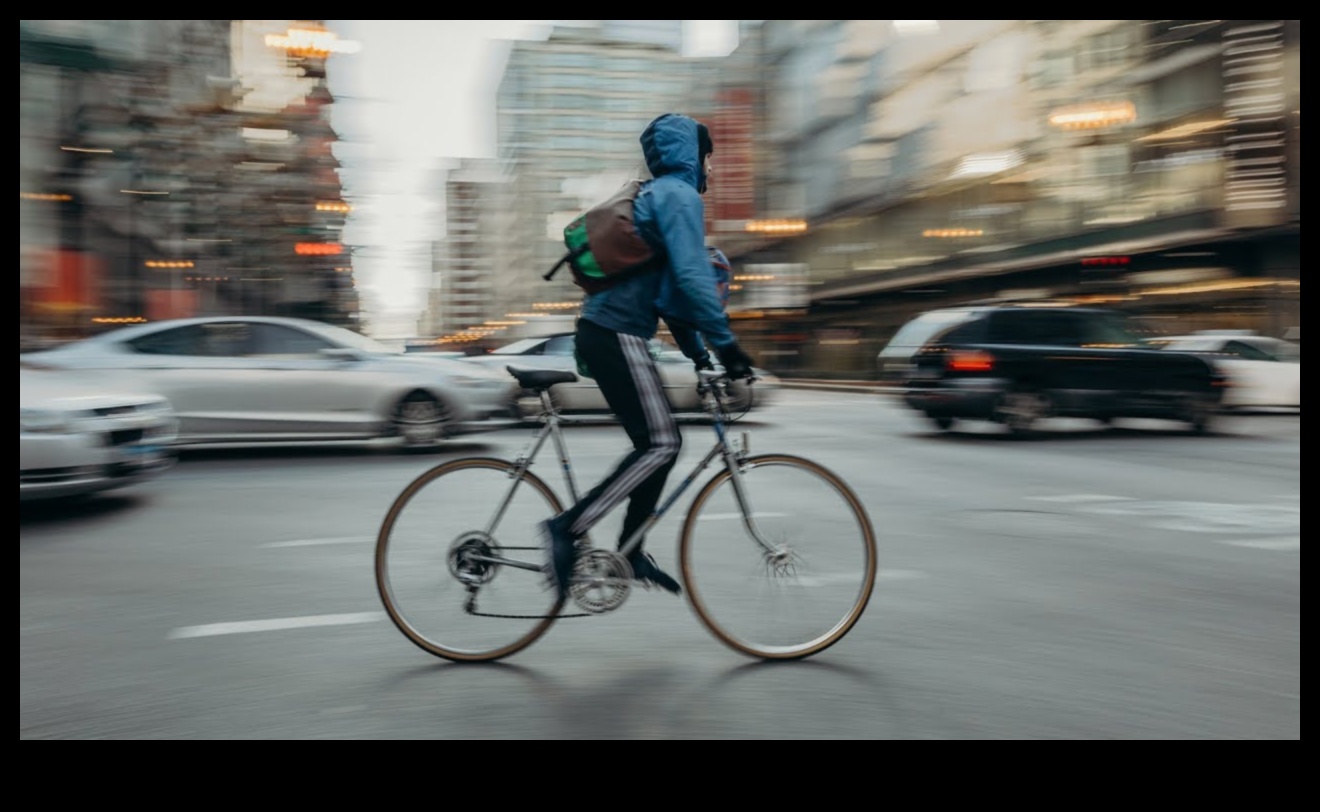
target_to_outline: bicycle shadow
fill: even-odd
[[[594,668],[583,679],[570,681],[552,676],[547,670],[510,663],[437,663],[400,672],[381,686],[382,695],[412,692],[408,687],[419,680],[444,680],[444,696],[473,696],[455,707],[478,710],[498,696],[499,716],[484,712],[480,720],[484,738],[589,739],[634,740],[638,739],[851,738],[907,739],[914,734],[891,688],[873,674],[851,665],[819,660],[789,661],[757,661],[726,668],[705,679],[694,678],[690,670],[678,665],[617,667],[603,674]],[[435,722],[451,728],[462,723],[449,717]]]
[[[756,661],[729,668],[691,691],[679,705],[673,724],[676,738],[691,739],[744,738],[871,739],[910,739],[915,733],[894,690],[883,678],[867,670],[831,660],[809,659],[789,661]]]

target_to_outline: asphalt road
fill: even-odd
[[[887,396],[789,390],[778,404],[743,421],[754,452],[780,451],[814,458],[846,478],[865,502],[880,542],[880,580],[866,614],[845,640],[815,658],[795,663],[759,663],[727,648],[705,630],[683,600],[655,592],[640,592],[614,614],[559,622],[537,644],[499,664],[465,665],[436,660],[411,644],[386,620],[373,583],[372,542],[391,499],[417,474],[439,461],[468,454],[515,456],[531,435],[519,427],[458,440],[439,454],[402,456],[387,448],[342,446],[194,451],[158,482],[80,504],[20,505],[20,739],[1300,739],[1300,418],[1298,414],[1229,417],[1212,436],[1194,436],[1175,423],[1058,423],[1036,440],[1014,441],[983,425],[939,435]],[[584,485],[604,474],[622,453],[623,431],[609,424],[570,428],[571,458]],[[662,565],[673,567],[679,518],[666,517],[649,544]],[[710,438],[708,427],[688,424],[676,475],[696,462]]]

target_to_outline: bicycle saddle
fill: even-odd
[[[525,389],[539,391],[559,383],[575,382],[579,379],[576,373],[569,371],[520,368],[506,365],[506,370],[517,379],[518,383]]]

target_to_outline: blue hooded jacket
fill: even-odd
[[[704,205],[699,190],[706,184],[699,152],[698,121],[680,114],[664,114],[650,123],[640,137],[644,155],[653,178],[645,182],[634,204],[634,224],[643,238],[657,251],[656,269],[629,276],[606,290],[587,296],[580,316],[610,330],[649,339],[656,334],[661,317],[688,358],[699,360],[707,356],[700,337],[718,350],[735,342],[718,290],[717,281],[705,243]]]

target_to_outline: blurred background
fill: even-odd
[[[473,353],[570,325],[581,297],[564,273],[548,284],[539,276],[562,254],[562,225],[643,167],[637,135],[659,112],[682,110],[708,123],[714,132],[716,177],[706,200],[708,239],[734,260],[736,329],[759,361],[786,375],[873,379],[876,353],[905,321],[925,309],[971,300],[1074,297],[1134,311],[1175,332],[1232,327],[1300,341],[1300,20],[417,21],[232,20],[188,21],[20,20],[20,346],[46,347],[119,325],[197,315],[298,315],[342,325],[395,345]]]
[[[900,738],[1300,738],[1300,20],[20,20],[20,738]],[[653,117],[677,110],[713,130],[715,174],[705,199],[708,241],[732,258],[734,331],[764,373],[736,417],[743,451],[807,455],[848,482],[873,519],[880,546],[878,583],[864,618],[838,647],[796,665],[747,662],[706,633],[684,602],[654,592],[592,622],[567,620],[509,667],[439,666],[395,631],[370,573],[383,516],[425,471],[465,456],[520,459],[541,411],[504,367],[576,369],[569,335],[583,298],[566,273],[541,277],[564,253],[563,226],[645,169],[638,136]],[[1044,394],[1009,354],[919,352],[934,332],[971,334],[937,309],[974,302],[1105,304],[1160,352],[1133,352],[1127,332],[1009,331],[1060,375]],[[626,442],[593,381],[575,381],[548,394],[565,413],[575,481],[586,487],[616,464]],[[671,488],[709,447],[691,363],[659,343],[656,363],[686,439]],[[813,540],[819,517],[788,509],[799,492],[776,482],[755,498]],[[647,546],[671,572],[686,495]],[[1055,393],[1099,395],[1088,419],[1047,415]],[[881,380],[880,351],[888,345],[919,406]],[[574,487],[548,448],[537,471],[566,502]],[[502,524],[500,545],[536,550],[532,524]],[[952,392],[1009,428],[951,416]],[[624,520],[619,510],[592,532],[605,547]],[[1172,420],[1110,408],[1129,396]],[[426,577],[452,574],[442,538]],[[1209,413],[1203,389],[1228,392],[1210,432]]]

